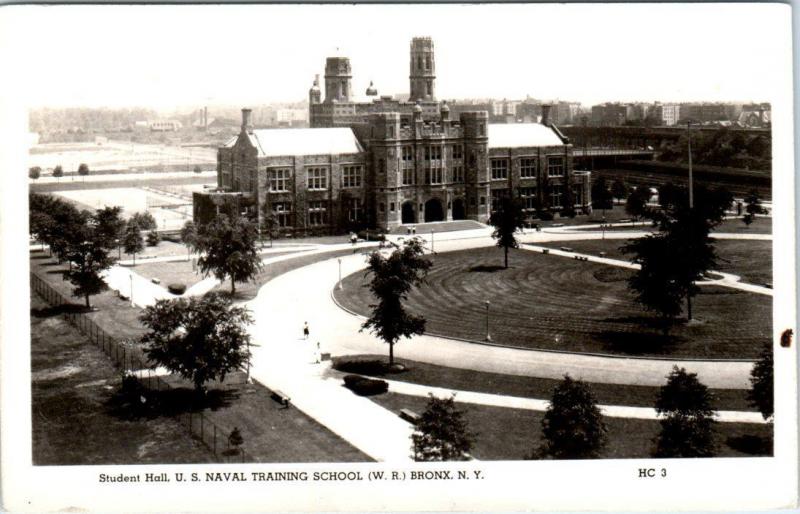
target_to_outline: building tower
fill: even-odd
[[[319,104],[321,101],[321,93],[319,85],[319,77],[318,73],[315,77],[313,84],[309,91],[309,104]]]
[[[418,100],[435,100],[435,70],[434,49],[433,40],[429,37],[417,37],[412,39],[410,49],[410,96],[409,101],[414,102]]]
[[[325,103],[330,103],[334,101],[344,102],[348,102],[352,96],[351,83],[352,76],[349,58],[345,57],[328,57],[326,60],[325,77]]]

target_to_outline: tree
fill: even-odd
[[[136,222],[132,219],[130,219],[127,224],[123,242],[123,245],[125,253],[133,255],[133,264],[135,267],[135,258],[136,254],[141,252],[144,248],[144,241],[142,237],[140,228]]]
[[[64,174],[63,169],[61,165],[58,165],[53,169],[52,176],[57,178],[60,179]]]
[[[563,186],[563,193],[562,200],[563,206],[560,212],[560,217],[568,217],[573,218],[576,216],[575,203],[575,199],[574,195],[571,185],[567,184]]]
[[[698,380],[696,373],[687,373],[685,369],[675,366],[667,378],[667,383],[660,388],[655,405],[657,413],[662,416],[660,433],[656,440],[655,457],[672,458],[699,457],[712,457],[716,451],[714,427],[714,410],[712,406],[713,397],[707,387]]]
[[[593,209],[597,210],[598,209],[603,211],[613,208],[613,197],[611,192],[609,189],[604,177],[601,175],[592,185],[591,193]]]
[[[254,321],[246,308],[232,306],[231,301],[218,293],[209,293],[202,297],[194,297],[189,299],[159,300],[152,306],[147,306],[139,319],[149,331],[141,337],[141,342],[146,345],[145,353],[155,367],[161,366],[193,382],[196,392],[201,393],[206,382],[218,379],[223,382],[227,374],[249,364],[250,356],[250,336],[246,327]]]
[[[141,229],[139,230],[148,231],[157,229],[157,224],[154,217],[150,213],[145,211],[146,212],[135,213],[132,215],[129,221],[134,223]]]
[[[361,331],[368,329],[389,345],[389,366],[394,364],[394,345],[402,336],[407,338],[424,333],[425,318],[408,313],[402,305],[412,287],[422,285],[432,264],[429,260],[423,257],[424,250],[418,237],[405,241],[403,247],[395,250],[387,257],[378,251],[371,253],[368,259],[367,275],[371,274],[372,278],[368,287],[378,303],[370,306],[373,314],[362,324]]]
[[[113,207],[105,207],[96,211],[95,218],[97,225],[96,229],[100,237],[105,248],[112,249],[118,246],[119,240],[123,237],[126,225],[125,221],[121,218],[122,208],[118,206]]]
[[[148,232],[146,241],[148,246],[157,246],[161,240],[160,236],[157,231],[153,230],[149,232]]]
[[[70,269],[65,275],[74,286],[73,296],[85,298],[86,308],[91,308],[90,297],[109,288],[102,277],[102,273],[114,263],[114,259],[109,255],[108,234],[104,231],[107,227],[99,225],[101,216],[100,211],[91,216],[82,213],[80,225],[72,227],[72,234],[67,243],[67,258],[71,264]]]
[[[768,211],[762,205],[757,191],[751,190],[744,199],[746,205],[745,210],[746,214],[743,217],[743,222],[748,226],[754,221],[757,214],[766,214]]]
[[[201,173],[202,170],[200,166],[199,165],[195,165],[193,169],[193,172],[197,174]]]
[[[493,226],[494,230],[492,236],[496,241],[496,246],[500,247],[504,249],[504,266],[508,269],[508,252],[509,248],[518,248],[519,244],[515,236],[516,231],[524,227],[525,217],[522,200],[518,198],[503,197],[498,200],[494,206],[494,211],[490,214],[489,224]]]
[[[39,178],[40,178],[41,174],[41,168],[42,167],[36,166],[29,168],[29,178],[35,180]]]
[[[256,246],[257,230],[254,224],[245,218],[237,217],[232,219],[221,213],[210,222],[201,226],[198,231],[196,249],[202,254],[198,261],[199,266],[205,276],[212,274],[221,281],[231,278],[231,294],[235,294],[235,283],[253,280],[261,268],[261,261],[258,255]]]
[[[456,408],[454,396],[444,399],[440,399],[430,394],[426,408],[416,425],[415,430],[411,437],[414,461],[462,461],[470,459],[468,454],[474,444],[474,435],[468,431],[464,413]]]
[[[89,175],[89,168],[87,164],[83,163],[81,163],[78,168],[78,174],[85,177],[85,176]]]
[[[612,195],[617,201],[621,201],[627,198],[628,194],[628,188],[624,182],[624,181],[620,179],[616,179],[612,184],[611,189]]]
[[[643,186],[639,186],[631,192],[627,199],[626,208],[626,213],[636,219],[648,216],[649,211],[647,204],[650,197],[650,191],[648,187]]]
[[[188,220],[181,229],[180,234],[180,238],[183,243],[187,248],[187,260],[189,259],[189,255],[195,248],[197,241],[197,230],[195,225],[192,220]]]
[[[580,380],[574,380],[567,374],[561,382],[555,387],[552,398],[542,421],[542,433],[543,441],[538,450],[538,455],[557,459],[581,459],[598,457],[606,443],[607,430],[595,398],[587,384]]]
[[[764,347],[759,358],[752,368],[750,376],[751,388],[748,392],[748,399],[751,405],[759,410],[765,420],[770,420],[774,414],[774,389],[773,354],[771,346],[767,344]]]

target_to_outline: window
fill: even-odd
[[[414,168],[404,168],[402,172],[402,185],[413,185],[414,183],[415,172]]]
[[[395,136],[394,127],[395,129],[394,125],[390,125],[388,128],[388,138],[393,139]]]
[[[362,183],[362,175],[363,175],[361,166],[343,166],[342,171],[342,188],[354,188],[361,187]]]
[[[550,188],[550,203],[552,207],[561,207],[562,205],[563,189],[563,185],[552,185]]]
[[[308,203],[309,225],[312,226],[324,225],[326,222],[326,212],[327,210],[325,201],[312,201]]]
[[[453,159],[462,159],[463,157],[463,146],[461,145],[453,145],[452,150]]]
[[[536,188],[532,187],[528,187],[524,188],[519,188],[519,196],[524,200],[525,209],[531,210],[535,210],[537,207]]]
[[[482,196],[480,198],[480,205],[485,205],[486,201],[486,197]]]
[[[520,161],[520,178],[536,178],[536,159],[530,158],[521,158]]]
[[[455,166],[451,169],[453,169],[453,182],[461,183],[464,182],[464,170],[463,166],[458,165],[460,166]]]
[[[564,162],[563,157],[548,157],[548,177],[559,177],[564,176]]]
[[[425,146],[425,160],[442,160],[442,146]]]
[[[426,70],[430,70],[431,68],[431,60],[430,55],[426,55],[425,62],[425,68]]]
[[[395,202],[391,202],[390,205],[390,212],[395,212]]]
[[[491,159],[491,180],[500,180],[507,179],[508,175],[508,159]]]
[[[272,205],[272,216],[277,227],[289,227],[291,222],[290,219],[292,207],[291,202],[274,202]]]
[[[286,192],[290,190],[291,170],[290,168],[286,168],[282,169],[271,169],[268,174],[269,178],[269,192]]]
[[[441,184],[443,181],[443,170],[441,166],[434,166],[432,167],[427,167],[425,171],[426,181],[427,184]]]
[[[383,173],[386,171],[386,167],[384,159],[379,159],[378,162],[378,171],[379,173]]]
[[[483,123],[478,126],[478,130],[479,136],[484,136],[485,130]]]
[[[413,155],[413,147],[409,146],[403,146],[402,149],[402,160],[405,161],[412,161],[414,160]]]
[[[417,66],[418,70],[422,70],[423,69],[422,62],[422,57],[420,56],[418,56],[417,61]]]
[[[385,212],[385,205],[384,203],[380,203],[379,206],[379,210],[381,213]]]
[[[327,168],[321,167],[313,167],[307,169],[308,175],[308,190],[322,190],[327,189],[327,172],[328,172]]]
[[[497,208],[501,199],[508,196],[508,190],[504,189],[495,189],[491,191],[491,201],[490,208],[493,212]]]
[[[360,198],[350,198],[348,202],[348,217],[349,221],[354,222],[361,222],[363,218],[364,211],[362,202]]]

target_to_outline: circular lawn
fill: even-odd
[[[626,269],[526,250],[512,250],[509,255],[509,269],[503,269],[503,251],[497,247],[444,253],[431,257],[434,264],[424,285],[413,290],[405,304],[411,312],[426,317],[426,333],[484,342],[486,334],[487,302],[489,300],[489,328],[493,344],[530,348],[623,355],[693,358],[755,359],[772,336],[771,297],[717,286],[701,286],[701,293],[693,299],[694,321],[687,323],[683,320],[673,325],[668,336],[664,337],[655,322],[656,318],[642,309],[627,288],[627,279],[631,272]],[[368,279],[362,271],[343,278],[343,289],[335,291],[336,300],[346,308],[367,317],[375,300],[365,285]]]

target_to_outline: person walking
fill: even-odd
[[[314,356],[315,364],[320,364],[321,360],[321,349],[320,342],[318,341],[314,350]]]
[[[306,341],[309,337],[309,327],[307,322],[304,322],[303,331],[304,338]]]

